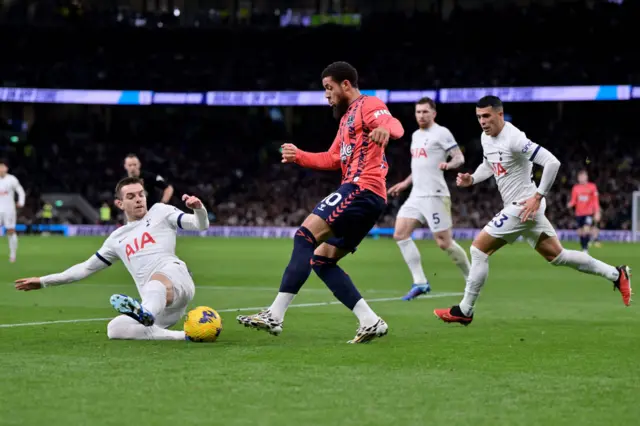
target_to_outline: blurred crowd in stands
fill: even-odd
[[[318,76],[324,66],[339,57],[349,60],[362,71],[361,86],[373,89],[391,89],[572,84],[640,84],[640,57],[638,53],[640,1],[627,1],[619,4],[602,1],[586,1],[559,4],[553,7],[537,5],[493,9],[490,5],[482,9],[455,8],[446,21],[438,13],[416,12],[409,16],[390,12],[363,16],[360,28],[331,25],[316,28],[292,27],[231,26],[211,28],[104,26],[92,21],[53,27],[38,28],[10,25],[20,21],[15,18],[0,27],[2,39],[12,41],[4,45],[0,82],[2,86],[101,89],[120,89],[168,91],[209,90],[312,90],[321,88]]]
[[[193,107],[188,108],[51,106],[39,106],[41,119],[35,120],[26,140],[2,146],[12,165],[11,171],[18,176],[29,193],[29,201],[23,212],[24,218],[37,213],[39,195],[48,192],[81,193],[97,210],[104,201],[112,202],[114,184],[125,175],[123,157],[132,152],[141,157],[143,170],[161,174],[176,188],[172,204],[181,205],[179,198],[184,192],[201,196],[212,214],[213,225],[298,225],[317,203],[339,185],[340,172],[318,172],[280,163],[279,146],[288,140],[309,151],[325,151],[332,142],[337,126],[328,107],[293,107],[291,128],[286,130],[280,109],[256,107],[251,108]],[[548,201],[547,214],[558,228],[574,227],[573,217],[566,205],[577,172],[584,167],[599,187],[603,212],[602,228],[626,229],[630,227],[631,193],[640,189],[640,175],[635,171],[640,161],[640,132],[633,126],[630,105],[623,102],[601,103],[560,103],[506,104],[509,119],[530,137],[552,151],[563,164]],[[493,179],[469,189],[455,188],[455,171],[445,173],[451,187],[455,227],[481,227],[502,207]],[[450,128],[464,152],[467,161],[462,170],[472,172],[481,161],[480,133],[473,104],[455,105],[438,105],[438,122]],[[416,129],[412,104],[393,105],[389,108],[404,124],[406,132],[402,140],[392,142],[388,148],[389,186],[410,174],[409,144],[412,132]],[[407,195],[389,199],[388,209],[380,220],[379,226],[392,226],[397,209]]]
[[[571,84],[640,84],[638,2],[587,2],[567,5],[471,10],[455,9],[446,22],[437,14],[366,16],[360,28],[329,27],[313,28],[133,28],[82,24],[52,28],[0,26],[0,33],[6,41],[0,76],[1,86],[101,89],[198,90],[319,90],[321,69],[335,59],[348,60],[358,68],[363,88],[416,89],[459,86],[464,87]],[[40,194],[54,192],[80,193],[97,209],[106,201],[112,203],[114,185],[124,174],[123,161],[126,154],[137,153],[144,169],[164,175],[175,188],[173,203],[180,206],[179,196],[184,192],[201,196],[211,213],[213,225],[298,225],[315,205],[339,184],[339,173],[315,172],[280,163],[279,146],[290,141],[309,151],[327,150],[338,127],[328,107],[271,108],[78,106],[4,104],[0,131],[16,131],[18,138],[0,138],[0,157],[7,157],[29,195],[21,220],[32,220],[41,207]],[[571,228],[575,224],[566,204],[577,172],[585,167],[600,191],[603,212],[601,228],[629,229],[632,191],[640,189],[640,175],[633,172],[640,161],[640,134],[633,122],[637,101],[600,103],[506,103],[507,112],[513,123],[556,155],[563,164],[548,203],[547,214],[558,228]],[[501,207],[499,195],[492,181],[462,191],[454,187],[455,172],[447,172],[456,227],[482,227]],[[481,159],[480,129],[475,120],[473,104],[439,105],[437,121],[451,130],[467,156],[463,171],[473,171]],[[405,124],[406,136],[388,147],[389,185],[398,182],[410,172],[409,143],[415,124],[412,104],[390,104],[391,112]],[[390,226],[404,197],[391,199],[379,226]],[[78,223],[83,219],[73,214],[61,220]],[[15,124],[28,115],[25,126]]]

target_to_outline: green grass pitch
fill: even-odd
[[[459,302],[459,295],[404,302],[399,300],[410,284],[410,275],[393,240],[367,240],[355,254],[342,263],[374,310],[389,323],[389,335],[368,345],[347,345],[358,325],[354,316],[341,305],[322,305],[335,299],[314,274],[294,303],[307,305],[288,310],[283,335],[276,337],[243,328],[235,322],[236,309],[270,305],[293,245],[287,240],[180,238],[177,254],[191,266],[198,287],[193,305],[207,305],[221,311],[225,327],[217,343],[107,341],[106,320],[6,327],[13,324],[113,317],[108,300],[112,293],[123,292],[138,296],[134,284],[120,263],[80,283],[28,293],[16,292],[11,283],[16,278],[57,272],[92,255],[101,244],[100,238],[22,237],[17,264],[7,263],[6,239],[0,239],[0,425],[120,425],[129,423],[153,425],[276,425],[408,425],[447,424],[499,426],[530,425],[595,425],[638,424],[640,408],[636,401],[640,387],[640,315],[637,307],[625,308],[611,284],[602,279],[551,266],[522,242],[504,248],[491,259],[489,279],[478,305],[474,323],[468,327],[443,324],[434,317],[431,310]],[[463,291],[464,284],[456,268],[432,241],[418,242],[435,296]],[[640,245],[609,243],[591,254],[614,265],[638,262]]]

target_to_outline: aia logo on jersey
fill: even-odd
[[[415,148],[417,149],[413,149],[409,150],[411,151],[412,158],[426,158],[428,157],[427,152],[425,148]]]
[[[495,176],[498,177],[503,176],[501,175],[506,175],[507,173],[506,169],[503,167],[501,163],[491,163],[491,167]]]
[[[349,144],[343,143],[341,144],[340,153],[341,161],[342,163],[346,163],[348,158],[352,156],[353,152],[353,148],[354,144]]]
[[[9,195],[9,192],[7,191],[0,191],[0,196],[5,196]]]
[[[146,245],[154,244],[156,243],[152,236],[148,232],[144,232],[139,240],[136,236],[133,241],[133,245],[129,243],[127,244],[125,249],[127,258],[129,260],[131,256],[135,254],[139,251],[145,248]]]

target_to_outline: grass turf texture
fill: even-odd
[[[217,343],[107,341],[105,321],[0,328],[0,425],[121,425],[124,418],[155,425],[422,425],[439,422],[494,426],[503,425],[587,425],[636,424],[640,411],[635,399],[639,387],[640,316],[636,307],[624,308],[619,294],[605,280],[549,265],[525,244],[505,247],[491,259],[489,280],[481,297],[474,323],[468,327],[442,324],[432,314],[432,309],[458,303],[460,296],[418,300],[374,302],[370,304],[389,324],[391,334],[368,345],[346,345],[358,326],[355,317],[341,305],[302,307],[289,310],[282,336],[276,337],[246,329],[235,322],[236,312],[223,312],[224,329]],[[0,324],[113,317],[108,300],[111,293],[122,292],[137,296],[135,285],[119,263],[79,284],[25,293],[15,291],[10,283],[16,278],[56,272],[88,257],[101,245],[101,238],[22,237],[17,264],[6,263],[6,240],[0,240]],[[192,306],[207,305],[219,310],[270,305],[293,246],[289,240],[217,239],[181,238],[178,243],[178,255],[189,264],[198,287]],[[402,297],[412,280],[395,244],[390,240],[368,241],[342,264],[367,299]],[[463,291],[464,284],[457,269],[432,241],[419,242],[425,268],[435,293]],[[640,256],[640,245],[606,244],[591,254],[612,264],[631,263]],[[314,274],[294,303],[317,303],[335,300]]]

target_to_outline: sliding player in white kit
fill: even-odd
[[[25,201],[25,192],[23,188],[16,177],[8,173],[8,163],[4,160],[0,158],[0,227],[4,226],[8,238],[9,248],[9,259],[11,263],[16,262],[16,257],[18,244],[18,240],[16,232],[17,213],[16,208],[23,208]],[[16,192],[18,196],[18,200],[16,204],[15,196]]]
[[[464,164],[464,157],[453,136],[447,128],[435,123],[436,105],[432,99],[426,97],[419,100],[415,106],[415,114],[419,129],[413,132],[411,146],[411,174],[403,181],[389,188],[389,195],[396,196],[413,184],[410,195],[398,212],[395,226],[394,237],[413,277],[413,285],[403,300],[412,300],[420,295],[428,293],[431,289],[422,267],[420,252],[411,237],[413,230],[427,223],[440,249],[446,252],[460,270],[466,281],[470,266],[466,253],[452,237],[452,223],[450,193],[444,177],[444,171],[458,168]],[[445,161],[451,156],[450,162]]]
[[[472,323],[475,303],[488,275],[488,261],[490,256],[506,244],[511,244],[522,235],[535,250],[554,266],[566,266],[588,274],[597,275],[613,282],[614,288],[621,292],[624,305],[629,306],[631,297],[630,268],[625,265],[614,267],[595,259],[584,252],[564,249],[561,244],[553,227],[545,215],[546,204],[545,197],[553,184],[560,166],[558,159],[544,148],[528,139],[525,134],[509,122],[505,122],[502,102],[496,96],[487,96],[480,99],[476,106],[476,116],[483,130],[481,138],[484,160],[472,175],[467,173],[458,173],[457,186],[468,187],[494,176],[505,207],[490,221],[475,239],[470,250],[472,263],[463,298],[459,305],[444,309],[437,309],[433,312],[445,322],[456,322],[466,325]],[[542,166],[543,171],[538,188],[532,180],[532,163]]]
[[[158,340],[185,340],[185,332],[166,329],[179,322],[195,293],[195,286],[186,264],[175,255],[177,229],[204,230],[209,226],[208,214],[201,201],[195,197],[184,194],[182,198],[187,207],[194,210],[194,214],[186,214],[174,207],[159,202],[147,211],[146,194],[140,178],[123,178],[116,187],[116,206],[125,212],[128,223],[114,231],[95,254],[85,262],[74,266],[59,274],[16,280],[16,289],[27,291],[78,281],[109,266],[117,259],[121,259],[134,280],[142,299],[142,303],[126,295],[114,294],[110,301],[113,307],[122,314],[109,322],[107,332],[109,339]]]

